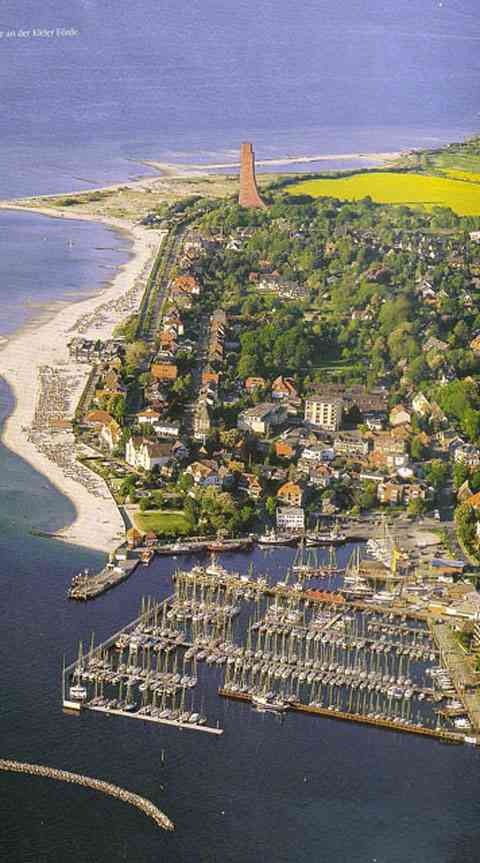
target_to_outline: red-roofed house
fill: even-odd
[[[272,397],[275,399],[298,398],[298,394],[295,387],[294,382],[292,378],[286,378],[282,376],[278,376],[272,383]]]

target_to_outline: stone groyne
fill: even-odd
[[[10,760],[0,759],[0,770],[7,772],[12,772],[44,777],[60,781],[81,785],[103,793],[123,801],[135,807],[154,820],[157,825],[163,829],[173,831],[175,827],[172,821],[150,801],[134,793],[113,784],[94,778],[46,766],[20,762]]]

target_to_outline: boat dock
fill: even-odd
[[[86,709],[104,713],[108,715],[121,716],[125,718],[131,718],[175,727],[181,730],[185,729],[201,731],[211,734],[217,735],[221,735],[225,732],[221,728],[204,725],[194,724],[174,720],[164,719],[157,716],[152,716],[144,713],[136,712],[131,713],[125,711],[87,704],[85,708]]]
[[[134,571],[140,563],[140,558],[132,558],[107,564],[99,573],[92,575],[85,573],[76,576],[68,592],[69,598],[82,601],[93,599],[127,579]]]
[[[432,729],[421,726],[407,724],[386,719],[372,717],[362,714],[353,714],[338,710],[307,705],[297,702],[293,702],[288,705],[289,710],[321,716],[329,718],[347,721],[384,728],[390,730],[436,738],[449,743],[464,744],[464,735],[437,729]],[[250,695],[220,688],[217,693],[223,697],[253,703]]]
[[[84,709],[221,734],[198,707],[193,691],[199,680],[227,697],[251,702],[258,708],[282,713],[290,710],[351,721],[453,742],[463,742],[467,733],[472,735],[467,742],[475,742],[480,726],[476,693],[477,675],[467,677],[464,665],[457,665],[460,646],[456,643],[454,663],[451,645],[443,633],[450,627],[426,620],[414,610],[354,602],[334,592],[305,590],[302,582],[289,583],[289,572],[282,581],[272,585],[264,575],[242,574],[228,570],[214,558],[209,564],[173,573],[174,594],[162,602],[143,600],[139,617],[106,642],[84,653],[81,644],[78,659],[64,674],[63,701],[65,708]],[[223,666],[223,682],[209,676],[208,666]],[[197,667],[204,663],[208,667],[197,675]]]
[[[172,597],[161,603],[143,599],[139,617],[101,644],[95,646],[93,633],[89,649],[85,650],[81,642],[77,660],[62,672],[62,703],[65,710],[78,712],[86,710],[108,715],[141,720],[183,729],[201,731],[218,736],[224,733],[222,728],[209,725],[203,711],[195,709],[193,691],[197,684],[197,659],[188,652],[192,646],[185,633],[170,623]]]

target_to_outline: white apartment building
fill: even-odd
[[[329,400],[319,397],[312,396],[306,399],[304,419],[309,424],[328,431],[336,431],[341,427],[343,404],[342,399],[336,398]]]
[[[278,529],[293,531],[304,530],[305,526],[305,515],[303,507],[278,507],[276,514],[276,524]]]

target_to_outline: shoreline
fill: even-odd
[[[67,303],[59,310],[54,308],[48,318],[27,325],[0,343],[0,374],[13,393],[15,403],[1,430],[1,442],[12,452],[49,480],[51,484],[73,504],[76,514],[73,521],[59,530],[56,525],[51,527],[61,540],[106,553],[124,537],[125,528],[120,513],[103,480],[76,463],[73,432],[68,429],[54,429],[50,423],[55,419],[48,401],[52,386],[63,402],[64,419],[71,420],[90,371],[90,365],[77,363],[69,358],[67,343],[76,335],[105,339],[111,337],[114,327],[139,305],[147,275],[162,238],[162,234],[124,220],[86,214],[57,212],[48,208],[29,207],[1,201],[0,208],[28,211],[51,217],[97,222],[126,235],[133,243],[129,258],[93,296]],[[43,426],[38,418],[44,415],[46,420]],[[48,521],[41,529],[49,532]]]
[[[273,166],[284,166],[300,164],[307,164],[325,161],[349,161],[353,160],[384,163],[394,162],[415,150],[413,148],[399,151],[383,152],[373,152],[309,155],[289,155],[255,160],[255,168]],[[156,170],[165,176],[188,176],[188,171],[209,173],[210,171],[231,169],[237,171],[240,167],[240,162],[216,163],[179,163],[175,164],[162,162],[152,159],[144,159],[141,163]]]

